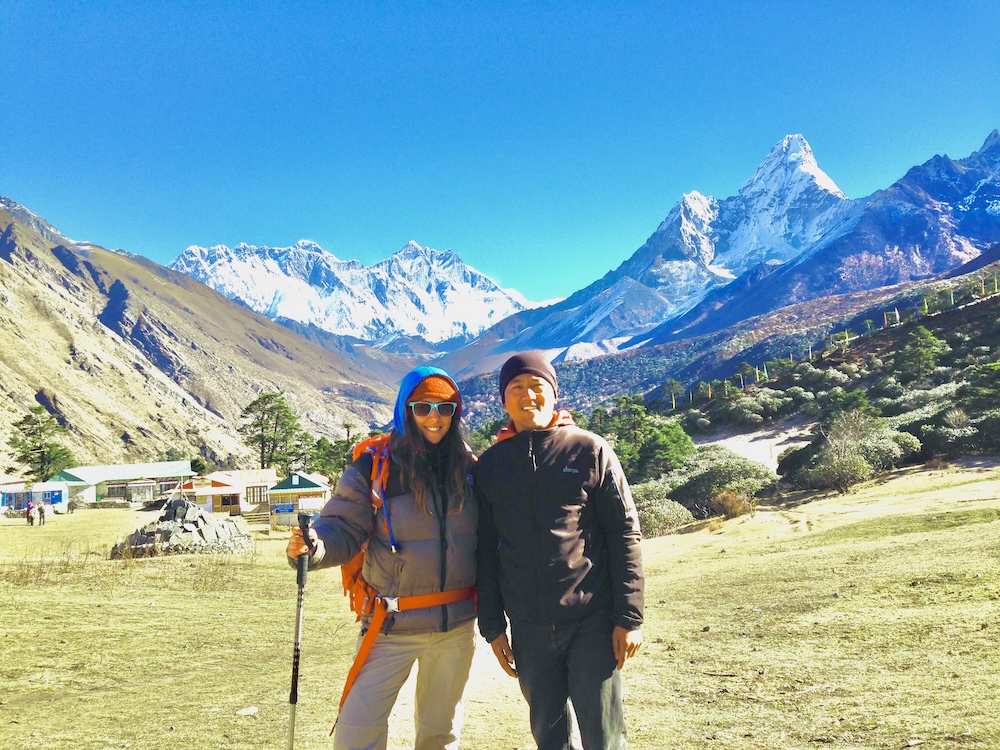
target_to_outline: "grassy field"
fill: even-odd
[[[845,497],[792,497],[749,516],[644,543],[647,584],[646,645],[625,671],[631,748],[1000,748],[1000,662],[995,645],[1000,629],[1000,470],[983,461],[941,471],[906,470]],[[0,520],[0,748],[103,750],[107,748],[285,748],[296,589],[293,571],[284,563],[282,535],[259,535],[256,554],[244,557],[182,557],[112,562],[105,558],[112,543],[156,514],[107,510],[55,517],[42,529]],[[327,734],[358,631],[340,593],[337,571],[323,571],[308,578],[296,747],[328,748]],[[502,674],[487,647],[480,647],[467,693],[463,748],[529,748],[526,712],[515,681]],[[412,699],[405,687],[392,722],[391,748],[412,747]]]

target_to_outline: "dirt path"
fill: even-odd
[[[777,462],[782,451],[792,447],[798,447],[809,442],[811,438],[811,431],[815,423],[801,420],[791,420],[759,431],[739,433],[732,431],[721,431],[710,435],[693,438],[696,445],[719,444],[744,457],[764,464],[773,470],[777,468]]]

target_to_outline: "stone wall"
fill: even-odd
[[[132,533],[127,539],[115,545],[111,552],[111,559],[120,559],[124,557],[142,557],[165,554],[186,554],[198,553],[221,554],[248,553],[254,551],[254,542],[244,522],[238,517],[216,517],[190,502],[178,498],[167,503],[159,519]]]

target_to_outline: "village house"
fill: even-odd
[[[10,511],[23,511],[29,502],[37,506],[43,504],[51,508],[54,513],[66,513],[69,509],[69,499],[70,493],[68,485],[64,482],[57,481],[39,482],[32,482],[23,478],[0,475],[0,516]]]
[[[171,492],[181,483],[195,475],[191,468],[189,460],[113,465],[83,466],[64,470],[52,478],[50,482],[63,482],[68,486],[69,500],[79,503],[93,503],[104,500],[113,500],[136,505],[148,504]]]
[[[278,479],[275,469],[254,469],[252,470],[234,470],[213,472],[203,477],[194,477],[182,484],[175,492],[181,494],[187,499],[193,499],[205,512],[224,513],[235,516],[255,509],[268,502],[268,490],[277,483]]]
[[[331,495],[332,489],[328,479],[323,475],[300,472],[294,472],[268,490],[268,498],[273,522],[282,525],[295,525],[297,521],[297,514],[300,510],[313,512],[321,510]]]

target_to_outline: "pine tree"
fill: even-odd
[[[15,432],[7,443],[15,452],[14,457],[19,463],[28,466],[27,474],[36,481],[46,481],[64,469],[75,465],[72,453],[53,438],[57,435],[66,431],[50,413],[42,406],[38,405],[29,408],[29,414],[12,425]]]
[[[282,392],[264,392],[244,409],[240,417],[246,421],[238,429],[246,444],[257,452],[260,468],[278,467],[286,470],[301,454],[302,442],[300,437],[301,431],[298,418],[287,404]]]

